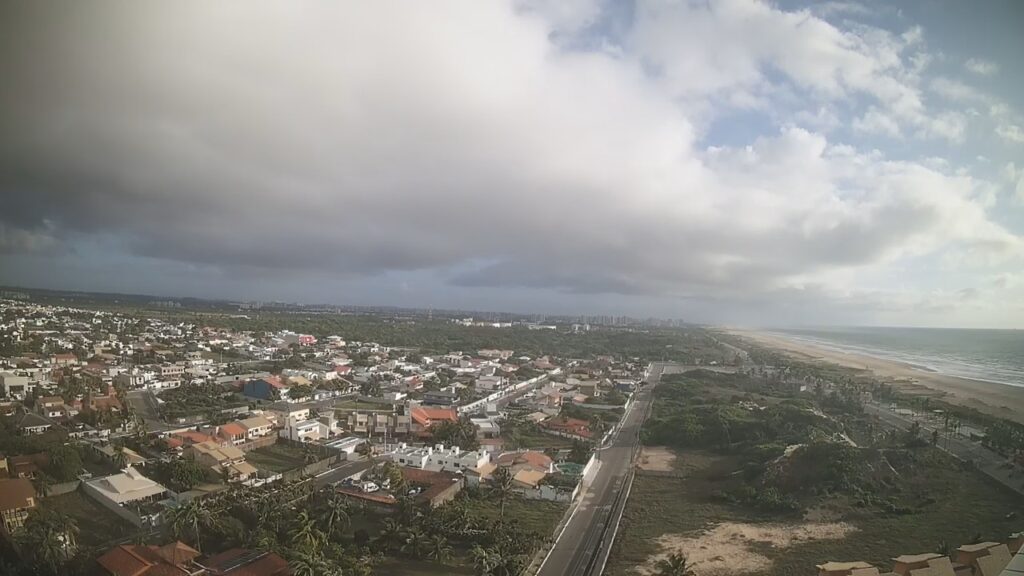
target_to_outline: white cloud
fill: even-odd
[[[80,235],[117,235],[133,254],[231,269],[241,266],[273,272],[315,270],[356,277],[431,270],[465,286],[523,286],[563,292],[747,298],[839,293],[850,277],[954,249],[996,266],[1020,252],[1021,239],[989,218],[984,183],[938,164],[899,160],[831,141],[822,132],[837,121],[835,108],[866,97],[872,105],[853,124],[860,130],[897,138],[901,133],[958,140],[966,127],[963,115],[925,109],[915,68],[904,56],[922,42],[919,28],[901,36],[870,28],[842,30],[806,12],[784,12],[766,4],[724,0],[675,6],[640,3],[634,35],[620,53],[570,51],[552,37],[552,30],[587,26],[587,10],[553,15],[532,5],[472,1],[450,6],[316,3],[316,7],[223,2],[212,5],[106,4],[99,18],[92,4],[61,20],[41,11],[28,29],[22,57],[0,54],[18,97],[5,99],[1,185],[9,212],[23,215],[19,235],[47,217]],[[698,131],[722,106],[721,94],[733,94],[733,107],[786,97],[770,70],[780,71],[796,91],[810,94],[815,106],[793,117],[811,130],[788,126],[741,145],[702,149]]]
[[[1024,129],[1015,124],[999,124],[996,128],[996,133],[1002,138],[1010,142],[1017,143],[1024,143]]]
[[[977,58],[970,58],[964,64],[965,68],[972,73],[983,76],[992,76],[998,73],[1000,69],[997,63]]]

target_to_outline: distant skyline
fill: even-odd
[[[868,325],[1024,328],[1024,34],[1024,4],[1017,2],[761,2],[750,0],[600,2],[595,0],[419,3],[229,2],[8,3],[0,13],[0,31],[9,42],[0,57],[6,88],[0,98],[0,284],[174,297],[667,318],[731,325]]]

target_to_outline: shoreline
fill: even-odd
[[[1024,423],[1024,388],[1007,384],[947,375],[908,363],[877,357],[862,353],[846,352],[817,345],[813,343],[764,331],[729,328],[721,328],[724,332],[746,339],[768,348],[775,349],[801,360],[825,362],[849,368],[871,372],[877,377],[889,382],[902,393],[930,397],[974,409],[998,417]]]

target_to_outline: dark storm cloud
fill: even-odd
[[[45,250],[89,236],[111,237],[133,255],[207,265],[293,271],[316,270],[350,278],[411,269],[447,271],[462,286],[520,286],[576,293],[739,297],[778,290],[841,269],[932,251],[948,242],[986,245],[996,252],[1019,246],[1019,240],[991,222],[975,201],[973,181],[826,145],[824,137],[793,128],[742,149],[699,149],[689,109],[676,99],[677,88],[648,77],[630,55],[566,52],[551,43],[549,22],[500,3],[461,3],[456,18],[423,4],[317,4],[314,10],[288,3],[92,3],[8,5],[0,22],[0,66],[7,88],[0,93],[0,248],[12,253]]]

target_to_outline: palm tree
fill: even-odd
[[[473,560],[473,564],[478,574],[485,576],[493,574],[497,566],[496,559],[490,550],[477,545],[471,551],[471,555]]]
[[[503,521],[506,501],[513,491],[513,477],[507,468],[499,467],[492,476],[490,490],[500,501],[499,514],[499,521]]]
[[[429,547],[427,552],[427,556],[435,561],[443,563],[451,558],[452,549],[445,537],[439,534],[434,534],[429,541]]]
[[[324,539],[324,535],[316,526],[315,522],[305,509],[295,518],[295,523],[290,535],[292,545],[308,553],[318,553],[322,546]]]
[[[414,526],[406,532],[405,542],[402,547],[402,551],[418,559],[422,557],[427,551],[429,544],[426,536],[422,530]]]
[[[341,496],[332,493],[321,506],[317,519],[322,527],[324,532],[329,536],[333,535],[339,530],[349,524],[350,520],[350,515],[347,501]]]
[[[404,530],[401,524],[392,519],[387,519],[384,522],[381,530],[378,535],[378,539],[382,542],[386,549],[391,549],[394,545],[402,540],[404,536]]]
[[[123,470],[127,467],[128,463],[128,456],[123,446],[118,446],[115,450],[113,457],[113,461],[118,468]]]
[[[41,498],[45,497],[52,485],[52,478],[44,472],[40,472],[32,481],[37,496]]]
[[[175,538],[181,539],[186,534],[194,538],[192,542],[198,551],[202,552],[201,534],[202,530],[211,528],[216,525],[218,521],[204,503],[198,499],[194,499],[172,510],[170,521],[171,530]]]
[[[659,560],[656,565],[657,572],[658,576],[695,576],[694,572],[688,563],[688,560],[685,555],[678,553],[673,553],[666,558]]]
[[[322,556],[318,554],[301,553],[292,557],[288,562],[292,576],[321,576],[327,573],[331,568]]]

